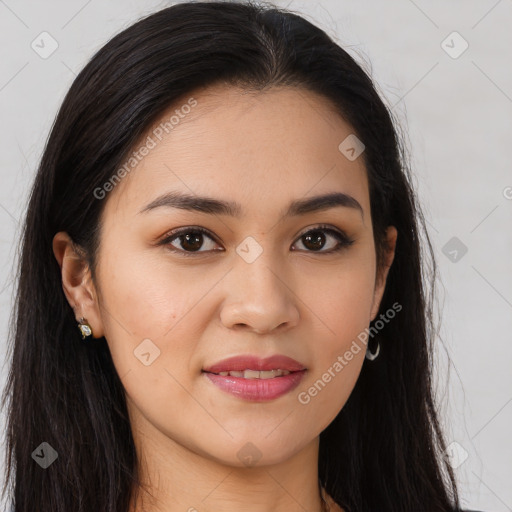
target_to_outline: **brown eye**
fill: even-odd
[[[307,248],[314,251],[320,250],[325,245],[326,237],[324,233],[320,231],[312,231],[302,237],[304,245]]]
[[[203,243],[203,234],[185,234],[187,235],[182,235],[178,237],[180,241],[182,246],[185,250],[196,251],[200,249]]]
[[[343,232],[327,227],[320,226],[303,234],[299,239],[307,252],[329,253],[338,251],[351,245],[355,241],[348,238]]]
[[[181,252],[185,254],[190,253],[198,252],[200,253],[214,250],[217,245],[210,234],[201,228],[183,228],[172,233],[161,242],[162,245],[170,245],[172,250],[177,252]],[[207,249],[203,249],[205,245]]]

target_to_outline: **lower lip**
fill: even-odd
[[[223,376],[206,372],[202,372],[207,376],[210,381],[222,390],[244,400],[251,401],[267,401],[275,399],[291,391],[298,386],[304,375],[306,370],[294,372],[287,375],[268,379],[246,379],[241,377]]]

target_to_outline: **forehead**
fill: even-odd
[[[351,162],[339,149],[339,144],[353,133],[353,129],[335,110],[328,100],[307,90],[293,87],[276,87],[257,92],[220,85],[199,90],[185,96],[164,112],[134,147],[134,151],[140,150],[144,144],[148,148],[130,171],[113,190],[107,208],[139,210],[157,194],[174,190],[195,194],[235,200],[254,213],[261,211],[262,203],[281,205],[292,199],[320,193],[339,191],[356,195],[364,208],[369,207],[366,172],[362,156]]]

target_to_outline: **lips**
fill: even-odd
[[[220,390],[237,398],[243,400],[250,402],[266,402],[274,400],[289,393],[298,386],[308,370],[301,371],[295,371],[283,376],[265,379],[259,378],[250,379],[231,376],[227,376],[206,372],[202,374],[206,379]]]
[[[264,402],[274,400],[290,392],[297,387],[307,371],[304,365],[289,357],[282,355],[276,355],[266,358],[261,358],[251,355],[242,355],[226,359],[207,367],[202,370],[204,377],[218,388],[225,392],[243,400],[255,402]]]
[[[260,371],[285,370],[290,372],[298,372],[306,369],[304,365],[297,361],[289,357],[282,355],[276,355],[266,358],[260,358],[256,356],[248,355],[236,356],[223,360],[205,368],[201,371],[209,373],[218,374],[222,372],[243,372],[247,370]]]

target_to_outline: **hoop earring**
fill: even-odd
[[[80,331],[82,336],[82,340],[84,340],[90,336],[92,336],[92,328],[88,323],[83,317],[81,317],[78,322],[78,328]]]
[[[380,344],[377,340],[377,346],[375,352],[372,353],[368,344],[367,349],[365,356],[366,358],[367,359],[371,361],[375,360],[378,356],[380,352]]]

